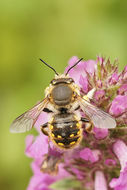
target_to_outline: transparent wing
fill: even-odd
[[[94,125],[98,128],[115,128],[116,126],[116,122],[114,118],[107,113],[96,107],[91,104],[87,101],[80,97],[77,99],[79,100],[79,104],[83,112],[90,118]]]
[[[43,110],[47,104],[48,103],[48,99],[45,98],[45,99],[40,102],[37,104],[31,109],[27,111],[18,117],[14,120],[10,127],[10,132],[15,133],[21,133],[31,130],[33,126],[40,114]]]

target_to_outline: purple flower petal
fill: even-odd
[[[46,136],[42,134],[43,135],[38,136],[32,144],[30,143],[27,144],[26,149],[26,154],[30,157],[32,157],[36,159],[41,157],[45,154],[47,153],[48,149],[48,140],[47,136]],[[31,136],[28,136],[27,139],[27,143],[29,139],[29,143],[31,139],[33,140]]]
[[[102,81],[101,80],[97,80],[97,86],[98,88],[102,88]]]
[[[112,159],[106,159],[105,162],[106,165],[109,166],[115,166],[116,165],[116,161]]]
[[[88,82],[87,77],[83,77],[81,74],[80,77],[79,82],[82,87],[82,88],[86,94],[88,91]]]
[[[117,116],[121,115],[123,113],[127,110],[127,96],[118,95],[113,101],[109,111],[112,115]]]
[[[99,62],[101,64],[106,60],[102,57],[98,56],[97,57],[97,62]]]
[[[95,181],[94,190],[108,190],[105,177],[102,171],[96,171],[95,174]]]
[[[58,180],[65,178],[70,177],[70,174],[64,169],[64,165],[65,164],[61,163],[59,165],[59,172],[57,176],[56,177],[57,181]]]
[[[121,171],[123,171],[126,165],[127,161],[127,145],[121,140],[117,140],[114,144],[113,146],[113,150],[116,155],[118,158],[120,162],[121,166]]]
[[[102,129],[94,127],[93,132],[94,130],[94,135],[96,139],[103,139],[107,137],[108,133],[108,129]]]
[[[84,62],[82,61],[80,62],[79,63],[79,64],[70,70],[69,74],[71,78],[72,77],[75,81],[77,85],[78,84],[80,86],[82,85],[79,84],[80,76],[80,75],[85,76],[86,76],[86,74],[84,68]],[[65,70],[67,73],[67,70],[79,60],[78,57],[75,56],[73,57],[69,60],[69,65]]]
[[[127,78],[127,65],[126,65],[123,71],[122,76],[123,80],[126,80]]]
[[[109,80],[109,84],[111,85],[115,84],[114,85],[118,82],[119,78],[119,76],[116,71],[115,74],[114,72]]]
[[[76,176],[78,178],[76,179],[83,180],[84,176],[82,171],[81,171],[76,168],[72,167],[71,170]]]
[[[123,168],[125,169],[121,172],[120,171],[120,175],[119,178],[113,178],[109,184],[110,187],[113,188],[115,189],[113,190],[127,190],[127,166]]]
[[[32,144],[34,140],[34,136],[32,135],[28,135],[26,138],[26,148],[25,152],[28,157],[29,155],[29,150],[32,145]]]
[[[95,70],[97,67],[97,61],[93,60],[89,60],[84,62],[84,67],[86,72],[92,75],[92,73],[93,75]]]
[[[125,95],[126,92],[127,94],[127,84],[123,84],[118,90],[118,94],[121,95]]]
[[[94,97],[94,98],[98,101],[104,98],[105,94],[105,91],[103,90],[99,90],[95,92]]]
[[[87,161],[90,161],[92,163],[97,162],[99,159],[100,154],[101,154],[99,150],[93,150],[92,152],[92,150],[88,148],[83,148],[85,149],[81,150],[79,155],[80,157],[81,158]]]
[[[27,190],[44,190],[45,189],[49,190],[51,189],[47,187],[54,182],[55,182],[54,177],[51,176],[47,174],[42,173],[41,175],[34,175],[31,179],[29,184]]]
[[[75,66],[75,67],[70,70],[69,75],[74,79],[76,84],[78,84],[81,88],[81,85],[79,81],[80,81],[80,76],[84,77],[83,78],[87,76],[86,72],[90,73],[88,74],[93,74],[96,68],[97,61],[91,60],[87,60],[89,61],[83,61],[79,62],[79,64]],[[79,60],[75,55],[74,57],[72,57],[69,61],[69,65],[65,70],[66,73],[67,71],[67,70]]]
[[[36,161],[32,162],[31,166],[34,173],[34,175],[30,180],[30,184],[29,182],[28,189],[26,190],[40,190],[38,189],[42,190],[41,187],[49,188],[48,187],[49,185],[56,181],[55,177],[45,173],[42,173],[40,169],[40,165],[41,161],[39,164],[39,161]]]

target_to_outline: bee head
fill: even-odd
[[[74,83],[74,80],[71,78],[64,75],[58,75],[60,76],[56,76],[56,78],[51,81],[51,83],[53,87],[51,94],[53,100],[56,105],[63,106],[67,105],[71,101],[73,93],[73,91],[71,87],[71,84]]]
[[[74,65],[69,68],[66,73],[62,75],[58,74],[54,68],[49,65],[44,61],[41,58],[40,60],[47,66],[55,72],[55,74],[56,74],[54,79],[50,82],[51,86],[50,94],[51,100],[52,101],[57,105],[59,106],[63,106],[68,105],[71,101],[72,103],[72,101],[74,97],[74,92],[75,94],[73,87],[74,80],[68,76],[69,71],[79,63],[83,58],[81,58],[81,59],[77,61]]]

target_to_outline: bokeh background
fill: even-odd
[[[24,134],[9,134],[9,126],[13,119],[25,111],[33,106],[36,102],[44,97],[44,90],[55,74],[38,60],[41,58],[54,67],[58,72],[62,73],[64,70],[70,57],[76,55],[85,59],[96,59],[96,55],[102,55],[111,58],[112,62],[115,58],[119,58],[119,67],[120,71],[126,64],[127,56],[127,1],[115,0],[96,0],[92,1],[88,0],[71,0],[67,1],[57,0],[26,0],[1,0],[0,3],[0,189],[5,190],[25,190],[32,174],[30,163],[32,160],[24,155],[25,145],[25,138],[28,133]],[[29,133],[36,134],[34,129]]]

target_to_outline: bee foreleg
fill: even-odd
[[[49,136],[48,131],[48,129],[45,129],[48,127],[48,123],[49,122],[45,123],[40,127],[43,134],[47,136]]]

